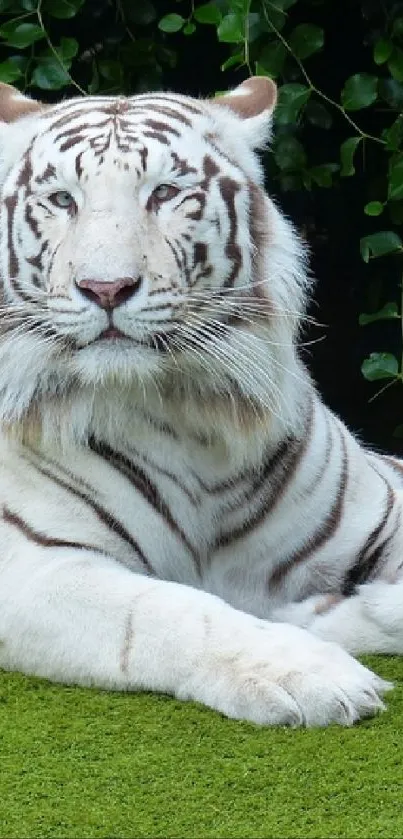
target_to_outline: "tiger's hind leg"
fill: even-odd
[[[276,611],[271,619],[285,621],[303,627],[322,639],[337,642],[347,651],[354,654],[367,653],[403,654],[403,578],[395,582],[376,581],[359,586],[355,594],[347,597],[332,595],[315,595],[299,603],[291,603]]]

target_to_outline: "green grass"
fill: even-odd
[[[374,657],[365,659],[380,674],[395,681],[396,690],[388,696],[388,712],[350,729],[304,730],[264,729],[228,720],[198,705],[178,702],[163,696],[110,694],[75,688],[64,688],[14,674],[0,674],[0,837],[38,838],[47,837],[111,838],[170,837],[243,837],[346,837],[403,837],[403,659]]]

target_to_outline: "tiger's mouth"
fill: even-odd
[[[138,339],[116,327],[111,325],[104,330],[93,340],[86,344],[87,347],[105,341],[119,342],[123,341],[142,348],[151,350],[162,353],[172,352],[171,342],[172,338],[172,334],[165,332],[153,333],[148,339]]]
[[[107,339],[130,339],[130,337],[119,329],[113,326],[108,326],[108,328],[103,331],[95,340],[96,341]]]
[[[119,340],[123,338],[131,340],[130,335],[126,335],[126,333],[119,329],[115,326],[109,326],[105,329],[98,336],[93,343],[95,343],[98,341],[102,341],[109,338],[114,338]]]

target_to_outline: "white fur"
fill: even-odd
[[[325,725],[333,721],[349,724],[383,707],[380,697],[388,686],[331,642],[336,640],[349,651],[403,651],[402,597],[399,571],[403,534],[397,529],[380,580],[361,587],[356,595],[320,614],[327,593],[337,590],[386,503],[384,475],[398,489],[402,483],[392,466],[367,454],[320,402],[294,348],[307,285],[302,250],[290,226],[270,200],[262,197],[268,241],[257,255],[249,232],[248,180],[261,184],[261,169],[253,150],[262,141],[267,112],[243,121],[227,107],[194,102],[202,112],[168,146],[149,138],[147,175],[135,176],[140,161],[137,147],[126,157],[113,144],[100,167],[86,140],[98,133],[104,99],[60,105],[2,128],[0,174],[3,193],[0,252],[6,299],[5,320],[21,310],[25,318],[15,331],[0,338],[0,410],[4,429],[0,439],[1,556],[0,561],[0,665],[57,680],[124,690],[152,689],[203,702],[231,717],[247,719],[260,724]],[[216,161],[224,177],[239,184],[233,198],[238,224],[236,240],[244,260],[231,298],[244,312],[242,327],[209,335],[210,341],[172,356],[138,343],[180,319],[194,329],[194,290],[210,300],[231,269],[232,257],[225,245],[231,233],[231,218],[217,182],[212,185],[203,220],[192,223],[168,201],[157,214],[147,211],[147,202],[158,184],[175,181],[183,194],[197,190],[206,153]],[[278,493],[273,513],[234,544],[219,544],[220,534],[239,528],[254,511],[263,489],[248,496],[248,483],[258,479],[263,463],[285,437],[303,438],[312,404],[313,432],[292,482]],[[128,340],[93,342],[108,325],[106,312],[82,296],[74,281],[89,277],[105,280],[142,273],[140,293],[113,312],[113,325],[127,334]],[[274,569],[308,543],[319,521],[331,508],[340,478],[344,439],[350,468],[342,521],[336,533],[305,562],[292,569],[277,588],[268,589],[267,581]],[[86,446],[93,435],[145,472],[177,524],[170,527],[144,491],[134,489],[127,475]],[[188,289],[166,239],[190,233],[189,258],[194,241],[206,244],[213,271]],[[76,107],[86,110],[87,139],[62,153],[54,123]],[[10,274],[6,205],[17,194],[12,240],[20,261],[18,280],[23,292],[35,294],[37,303],[26,304]],[[41,290],[32,285],[32,259],[38,251],[38,238],[26,219],[27,205],[51,247],[44,259]],[[50,192],[69,190],[79,207],[76,218],[46,208]],[[26,326],[38,311],[44,323],[76,342],[74,349]],[[25,193],[20,178],[26,149],[31,154],[33,195]],[[198,171],[172,177],[170,153],[172,149]],[[139,553],[98,511],[105,510],[142,548]],[[86,180],[76,181],[74,161],[80,148]],[[167,94],[165,106],[178,108],[193,101]],[[57,172],[50,186],[41,176],[49,162]],[[320,473],[331,435],[332,447],[326,472]],[[141,137],[143,116],[133,115],[132,124]],[[140,553],[150,560],[155,576],[148,577]],[[56,540],[87,545],[87,549],[56,545]],[[165,308],[151,307],[156,289]],[[146,95],[137,99],[155,117]],[[222,482],[220,493],[207,490]],[[216,148],[205,141],[212,134]]]

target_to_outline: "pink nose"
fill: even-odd
[[[76,281],[76,285],[84,296],[95,303],[100,307],[104,309],[111,310],[126,302],[141,288],[142,277],[123,277],[111,282],[106,282],[101,280],[91,279],[85,279]]]

